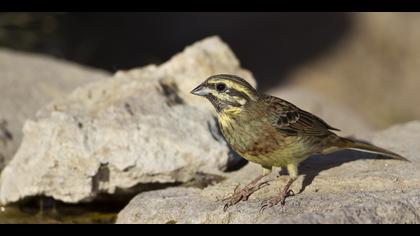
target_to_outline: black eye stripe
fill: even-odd
[[[244,98],[244,99],[249,100],[249,98],[247,94],[245,93],[232,88],[228,90],[227,93],[228,95],[233,96]]]

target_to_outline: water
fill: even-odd
[[[104,202],[85,204],[67,204],[56,201],[50,198],[37,198],[23,204],[7,206],[0,206],[0,223],[5,224],[94,224],[111,224],[115,222],[118,212],[125,206],[127,202],[108,203]]]
[[[213,185],[224,180],[225,177],[209,174],[197,173],[195,177],[190,181],[186,183],[158,184],[150,184],[136,188],[143,190],[136,191],[126,195],[108,195],[98,196],[96,201],[92,203],[72,204],[68,204],[46,197],[38,197],[26,200],[14,205],[0,206],[0,224],[111,224],[115,223],[118,214],[128,203],[134,196],[141,192],[157,190],[177,186],[190,187],[203,189],[210,185]]]

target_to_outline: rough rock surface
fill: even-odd
[[[118,72],[113,78],[85,85],[77,89],[69,95],[52,103],[38,111],[36,119],[26,121],[23,130],[24,136],[22,144],[14,158],[1,174],[0,181],[0,202],[4,204],[14,202],[26,197],[41,195],[50,196],[56,199],[72,203],[91,200],[101,193],[113,193],[147,183],[172,183],[189,181],[198,171],[207,172],[215,172],[226,169],[231,152],[224,140],[218,135],[216,125],[207,101],[198,98],[188,93],[208,76],[218,73],[229,73],[238,74],[255,84],[251,74],[240,68],[239,62],[226,44],[215,36],[196,43],[160,66],[151,65],[143,68]]]
[[[37,110],[47,103],[53,100],[61,97],[65,94],[73,90],[80,85],[108,77],[106,72],[81,66],[44,56],[12,51],[4,49],[0,49],[0,143],[0,172],[4,166],[13,156],[17,150],[22,140],[22,127],[25,120],[34,118]]]
[[[420,223],[420,144],[420,121],[414,121],[403,125],[398,125],[385,130],[371,134],[369,139],[373,143],[401,154],[408,158],[412,162],[404,162],[386,159],[381,159],[374,155],[351,151],[344,151],[324,156],[314,156],[303,163],[300,168],[301,175],[292,187],[297,195],[287,199],[285,206],[279,206],[259,212],[261,201],[275,195],[280,187],[286,183],[287,177],[283,171],[277,181],[272,181],[269,186],[264,188],[250,197],[249,201],[240,203],[223,212],[223,203],[219,200],[228,196],[239,183],[244,185],[260,173],[260,168],[253,163],[238,171],[226,174],[229,178],[222,182],[204,189],[176,187],[163,190],[142,193],[135,197],[119,214],[117,223]],[[272,174],[271,179],[276,178]]]

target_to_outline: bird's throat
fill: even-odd
[[[222,130],[224,127],[225,129],[230,128],[234,125],[233,123],[237,122],[238,119],[237,119],[240,114],[242,109],[237,107],[229,107],[231,108],[226,108],[222,110],[219,114],[219,122],[221,126]]]

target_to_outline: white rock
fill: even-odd
[[[224,140],[215,132],[208,132],[217,129],[207,101],[198,98],[188,93],[210,75],[218,73],[229,73],[242,75],[252,83],[256,84],[250,73],[240,68],[239,62],[225,43],[215,36],[196,43],[161,66],[150,65],[143,68],[118,73],[111,79],[89,84],[77,89],[68,96],[45,107],[38,112],[36,121],[29,120],[25,123],[23,142],[15,157],[3,171],[0,178],[0,201],[4,204],[15,202],[26,197],[41,195],[50,196],[58,200],[73,203],[92,200],[100,193],[114,193],[118,190],[127,190],[140,184],[185,182],[192,178],[196,172],[217,172],[226,168],[231,152]]]
[[[13,156],[17,150],[22,140],[22,129],[24,122],[28,119],[33,119],[37,110],[47,103],[55,99],[59,99],[79,86],[91,82],[106,78],[109,75],[103,71],[78,65],[58,59],[40,55],[25,53],[4,49],[0,49],[0,152],[0,172],[4,166]]]

